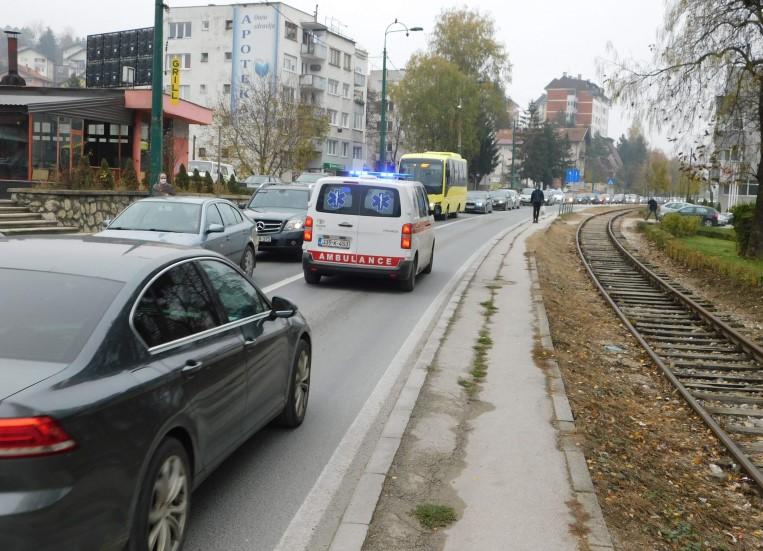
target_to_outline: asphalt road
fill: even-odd
[[[431,274],[420,276],[413,293],[400,293],[395,286],[383,281],[324,277],[319,286],[308,286],[301,278],[301,264],[294,258],[260,254],[255,272],[255,281],[271,295],[281,295],[295,302],[311,325],[314,339],[312,385],[306,420],[298,430],[290,431],[268,427],[253,437],[220,466],[195,492],[186,549],[197,551],[248,551],[271,550],[276,544],[379,379],[421,315],[466,259],[492,236],[522,219],[530,220],[531,209],[524,207],[518,210],[481,215],[463,215],[457,219],[437,223],[434,267]]]

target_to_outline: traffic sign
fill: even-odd
[[[607,182],[608,185],[614,185],[615,182],[614,182],[613,178],[609,178]]]
[[[568,183],[575,183],[580,181],[580,169],[567,169],[565,175],[565,181]]]

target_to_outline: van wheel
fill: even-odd
[[[416,277],[418,269],[418,257],[416,256],[414,260],[413,268],[411,272],[409,277],[405,279],[400,281],[400,289],[405,292],[410,292],[414,290]]]
[[[303,270],[304,278],[307,283],[311,285],[319,284],[321,279],[321,274],[307,270]]]
[[[430,274],[432,270],[433,266],[434,252],[434,242],[433,244],[429,263],[428,264],[422,271],[423,274]]]

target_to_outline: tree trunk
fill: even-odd
[[[759,140],[759,162],[756,174],[756,178],[758,185],[758,191],[756,201],[756,205],[748,248],[745,252],[745,256],[759,258],[763,258],[763,79],[759,80],[758,124]]]

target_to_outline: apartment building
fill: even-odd
[[[542,111],[546,114],[542,120],[570,126],[588,128],[593,136],[599,134],[604,137],[608,137],[608,129],[609,111],[611,103],[599,86],[587,80],[582,79],[582,75],[578,74],[577,79],[564,73],[562,77],[552,80],[546,87],[545,101],[541,100],[543,104]]]
[[[180,98],[212,108],[225,104],[234,107],[246,90],[246,82],[256,77],[272,77],[297,99],[314,104],[325,110],[330,120],[330,130],[325,139],[315,143],[315,159],[308,165],[309,170],[341,171],[362,168],[366,159],[365,140],[365,104],[367,89],[368,54],[339,28],[316,21],[315,16],[282,3],[248,3],[244,4],[173,7],[165,18],[164,35],[166,42],[165,71],[169,69],[170,60],[177,56],[181,60]],[[214,127],[192,128],[191,133],[197,146],[191,153],[192,158],[217,159],[216,134]],[[165,77],[165,83],[169,87],[169,78]],[[226,157],[229,152],[223,151],[221,156]]]

